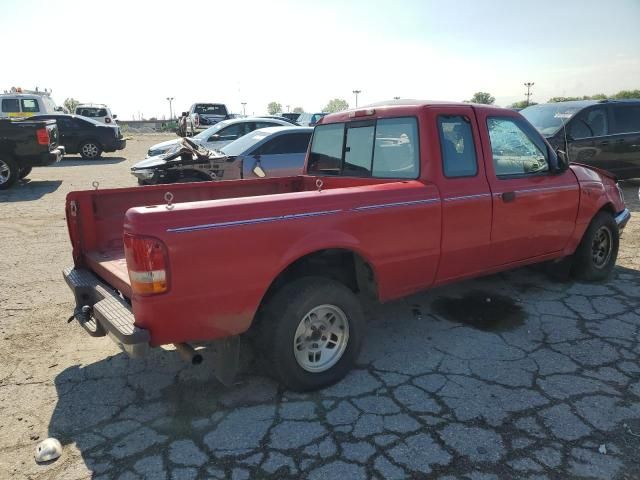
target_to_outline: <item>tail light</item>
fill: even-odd
[[[50,141],[49,132],[47,128],[41,128],[36,131],[37,140],[38,144],[43,145],[49,145]]]
[[[154,238],[137,236],[129,234],[124,235],[125,254],[132,292],[139,295],[150,295],[162,293],[167,291],[169,282],[168,273],[168,253],[165,245],[159,240]]]
[[[107,124],[111,123],[111,118],[107,117],[105,119],[105,123],[107,123]]]

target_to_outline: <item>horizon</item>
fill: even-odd
[[[231,5],[196,1],[186,10],[166,1],[128,4],[120,0],[111,2],[107,7],[70,0],[53,3],[29,0],[5,4],[0,27],[7,38],[15,38],[19,47],[3,52],[3,63],[20,67],[0,71],[0,92],[13,87],[51,89],[54,101],[60,106],[69,96],[83,103],[105,103],[120,119],[169,117],[168,97],[174,97],[173,114],[180,113],[196,102],[225,102],[233,113],[241,113],[244,100],[247,115],[264,114],[270,101],[281,103],[285,112],[301,106],[307,112],[320,111],[332,98],[342,98],[355,107],[353,90],[360,89],[359,106],[396,97],[459,101],[468,100],[477,91],[489,92],[502,107],[525,99],[525,82],[533,82],[531,102],[543,103],[553,97],[607,94],[640,88],[640,31],[635,25],[640,18],[640,1],[616,0],[605,7],[617,15],[611,20],[598,2],[567,1],[560,4],[543,0],[523,18],[524,6],[496,0],[479,4],[466,0],[447,5],[432,1],[379,2],[374,10],[364,1],[342,3],[332,0],[316,4],[307,1],[247,2]],[[56,44],[43,55],[43,35],[24,35],[25,18],[34,31],[51,32]],[[82,26],[88,23],[93,31]]]

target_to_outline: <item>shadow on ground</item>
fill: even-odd
[[[21,202],[38,200],[47,195],[56,191],[63,182],[60,180],[30,180],[29,178],[19,181],[9,189],[0,191],[0,202]]]

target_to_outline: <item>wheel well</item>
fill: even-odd
[[[273,280],[262,301],[263,304],[282,287],[297,278],[309,276],[318,276],[330,278],[344,284],[355,293],[359,293],[374,299],[378,299],[378,290],[374,272],[370,264],[363,258],[355,252],[344,249],[324,249],[304,256],[293,262],[286,268]]]
[[[604,212],[602,211],[610,213],[615,216],[617,212],[616,213],[614,205],[610,202],[608,202],[600,208],[600,210],[596,213]]]
[[[78,150],[79,152],[82,146],[82,145],[88,142],[92,142],[96,144],[100,149],[103,149],[102,141],[101,143],[98,139],[91,137],[88,138],[85,138],[80,140],[78,143]]]

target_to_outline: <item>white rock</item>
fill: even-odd
[[[35,453],[35,459],[38,463],[50,461],[59,458],[62,454],[62,445],[57,439],[53,438],[47,438],[39,443],[36,448]]]

